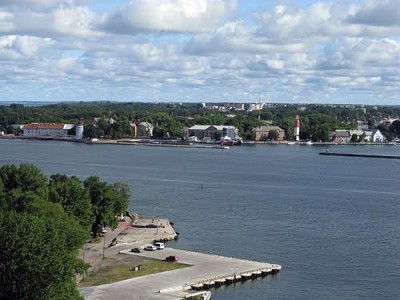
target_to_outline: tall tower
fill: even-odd
[[[75,135],[75,139],[81,140],[83,137],[84,128],[83,121],[80,121],[80,123],[76,125]]]
[[[300,139],[300,122],[299,117],[297,114],[296,117],[294,129],[294,136],[296,141],[299,141]]]

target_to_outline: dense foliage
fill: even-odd
[[[12,104],[8,106],[0,106],[0,130],[9,133],[18,133],[19,129],[12,124],[25,124],[33,122],[49,122],[76,123],[82,119],[85,123],[85,138],[127,138],[132,137],[133,131],[130,122],[149,122],[154,125],[153,138],[183,138],[183,127],[190,127],[196,124],[203,125],[232,125],[238,128],[240,136],[245,140],[254,140],[253,128],[264,124],[264,120],[279,126],[285,130],[287,139],[293,139],[293,126],[296,114],[300,116],[301,124],[300,138],[305,140],[326,141],[329,137],[329,133],[336,129],[354,129],[357,121],[365,121],[372,128],[378,128],[388,137],[400,136],[400,130],[395,126],[386,126],[378,123],[385,118],[398,117],[400,113],[400,107],[360,107],[353,107],[318,105],[292,105],[278,104],[269,106],[260,111],[249,111],[237,110],[223,111],[216,109],[205,108],[198,104],[137,103],[86,102],[66,103],[38,106],[25,106],[21,104]]]
[[[91,177],[86,180],[84,185],[77,177],[57,174],[51,176],[49,181],[36,166],[28,164],[20,165],[3,165],[0,169],[0,281],[2,286],[0,290],[0,299],[82,299],[76,287],[75,274],[84,272],[88,266],[77,257],[78,251],[87,240],[91,229],[95,228],[92,234],[97,236],[98,228],[104,226],[116,226],[115,214],[126,210],[130,193],[128,186],[122,183],[108,184],[100,181],[98,177]],[[107,199],[107,205],[98,201],[98,196],[91,193],[98,186],[103,189]],[[94,183],[87,186],[86,182]],[[97,216],[101,211],[101,217]]]

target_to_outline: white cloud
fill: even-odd
[[[383,67],[396,68],[400,67],[400,43],[394,40],[388,39],[375,40],[359,38],[345,38],[347,39],[336,40],[333,42],[326,45],[322,54],[320,69],[351,69],[368,74],[373,69],[382,69]]]
[[[10,36],[0,36],[0,62],[1,60],[1,53],[5,54],[10,57],[27,59],[28,58],[34,58],[39,54],[43,55],[46,51],[46,49],[54,45],[54,41],[49,38],[40,38],[27,36],[8,35]]]
[[[307,8],[279,5],[272,9],[257,12],[253,19],[249,14],[242,19],[234,19],[244,15],[237,11],[237,2],[246,0],[133,0],[119,7],[111,0],[2,0],[0,4],[0,79],[11,97],[29,95],[34,91],[36,100],[42,98],[60,100],[60,94],[71,100],[111,99],[116,100],[154,99],[155,91],[159,100],[219,101],[223,97],[232,101],[274,100],[279,101],[307,101],[355,99],[373,99],[382,94],[392,102],[397,101],[400,90],[400,44],[398,38],[399,26],[397,12],[387,13],[396,1],[382,0],[314,2]],[[388,16],[388,21],[382,21],[383,15]]]
[[[256,14],[256,19],[259,25],[258,34],[277,43],[293,43],[293,41],[300,41],[310,43],[324,43],[333,38],[370,36],[383,37],[391,34],[395,34],[396,29],[389,26],[374,27],[366,26],[361,21],[361,15],[365,20],[370,19],[370,23],[378,22],[379,18],[384,19],[388,18],[391,25],[396,24],[400,24],[399,15],[399,10],[393,5],[397,0],[384,0],[385,4],[379,5],[380,9],[374,10],[369,9],[372,2],[379,3],[373,0],[364,5],[366,6],[344,5],[339,2],[327,3],[316,3],[307,9],[284,6],[277,6],[273,12],[265,12]],[[371,16],[375,13],[375,21]],[[393,11],[387,14],[385,13],[390,10]],[[367,11],[369,15],[364,17]]]
[[[203,32],[211,30],[218,26],[226,19],[236,6],[236,1],[232,0],[225,1],[221,0],[138,0],[131,1],[129,5],[122,6],[117,12],[109,16],[105,22],[101,27],[108,31],[127,34],[135,34],[142,31],[147,32]]]
[[[132,54],[136,60],[137,60],[144,63],[156,63],[161,61],[162,59],[162,55],[161,51],[157,47],[152,44],[148,43],[143,43],[145,44],[136,44],[132,46]]]
[[[400,4],[398,0],[368,0],[364,6],[360,6],[348,19],[352,23],[369,25],[374,26],[400,26],[400,10],[399,6]]]
[[[283,6],[277,6],[273,12],[266,12],[257,14],[256,18],[260,25],[258,32],[259,35],[280,43],[289,43],[295,40],[307,40],[311,38],[323,38],[330,35],[337,29],[337,25],[340,21],[333,16],[331,10],[333,5],[329,4],[319,3],[306,10],[298,8]]]
[[[255,29],[254,29],[240,21],[238,22],[229,22],[209,33],[197,34],[190,40],[186,47],[186,51],[191,54],[206,55],[214,53],[234,52],[247,53],[264,53],[291,52],[301,51],[305,49],[301,43],[276,44],[257,36]]]
[[[87,36],[94,35],[90,28],[95,19],[95,15],[87,8],[78,6],[76,7],[61,7],[55,8],[46,12],[42,11],[26,10],[25,9],[8,16],[8,28],[3,28],[3,32],[10,32],[22,34],[33,34],[37,36],[57,36],[57,34],[83,37]]]
[[[13,16],[12,14],[6,11],[1,11],[0,9],[0,32],[10,32],[13,28],[12,20]]]
[[[85,0],[1,0],[0,3],[0,8],[1,6],[8,7],[16,7],[20,6],[26,8],[28,7],[33,8],[40,9],[44,9],[61,5],[78,5],[82,4],[86,2]]]

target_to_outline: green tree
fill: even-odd
[[[56,174],[50,176],[49,191],[49,200],[55,203],[61,204],[66,213],[76,218],[79,223],[86,228],[89,228],[93,221],[93,214],[91,201],[88,190],[84,188],[82,182],[75,176],[68,177],[67,175]]]
[[[365,140],[366,135],[364,131],[363,134],[359,136],[358,141],[359,142],[364,142]]]
[[[121,118],[123,119],[111,125],[112,129],[113,129],[113,133],[112,137],[115,138],[120,138],[131,137],[133,130],[131,126],[130,125],[130,121],[126,118]]]
[[[325,124],[321,124],[323,125],[315,126],[314,133],[312,136],[312,141],[315,142],[320,141],[325,142],[329,141],[330,136],[329,136],[331,131],[332,131],[330,126]]]
[[[100,181],[99,177],[95,176],[92,176],[84,181],[84,187],[88,190],[91,200],[94,216],[94,220],[91,227],[93,236],[97,237],[102,227],[109,226],[116,229],[117,223],[116,214],[119,213],[127,208],[127,203],[130,192],[128,186],[122,184],[114,189],[113,185]],[[123,201],[127,200],[125,208]]]
[[[0,178],[2,190],[1,194],[3,195],[0,201],[0,208],[16,210],[17,212],[24,211],[28,211],[32,210],[35,203],[41,201],[47,201],[47,179],[36,166],[29,164],[23,163],[18,166],[14,165],[3,165],[0,169]]]
[[[98,128],[91,124],[89,124],[84,126],[84,136],[87,138],[99,138],[105,135],[104,131]]]
[[[219,141],[220,140],[222,136],[222,132],[220,130],[216,130],[214,134],[214,137],[215,141]]]
[[[75,269],[83,264],[77,257],[77,249],[83,245],[86,235],[79,225],[75,223],[64,214],[61,207],[53,207],[51,215],[39,216],[28,213],[18,213],[14,211],[0,211],[0,234],[1,238],[0,249],[1,260],[0,267],[0,275],[2,286],[0,290],[0,299],[82,299],[77,289],[75,281]]]
[[[117,183],[112,184],[115,197],[114,206],[114,210],[116,214],[120,214],[125,212],[127,210],[128,206],[128,202],[131,195],[130,189],[128,185],[124,183],[117,182]]]
[[[381,132],[386,138],[390,143],[394,138],[394,134],[390,129],[389,127],[382,124],[381,124],[377,126],[377,130],[378,128]]]
[[[164,129],[160,127],[156,127],[155,129],[154,127],[153,133],[153,137],[157,139],[163,139],[165,135],[165,133],[166,133]]]
[[[390,130],[393,134],[395,137],[399,137],[400,135],[400,120],[395,120],[397,121],[393,121],[393,122],[390,126]]]
[[[268,133],[268,139],[271,140],[275,141],[279,139],[279,134],[277,130],[270,130]]]
[[[66,213],[61,205],[52,203],[48,200],[47,179],[36,166],[26,164],[16,165],[4,165],[0,170],[0,281],[2,285],[0,292],[0,299],[81,299],[76,286],[75,276],[77,271],[85,271],[87,265],[77,258],[78,250],[84,243],[88,236],[88,232],[73,218]]]
[[[46,176],[42,174],[41,170],[32,164],[23,163],[18,166],[14,165],[3,165],[0,169],[0,178],[2,181],[5,189],[9,191],[16,188],[20,189],[24,192],[31,191],[40,194],[44,197],[44,191],[46,190],[47,180]]]

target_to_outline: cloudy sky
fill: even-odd
[[[400,0],[206,0],[0,0],[0,101],[91,101],[100,100],[154,102],[254,102],[400,104]]]

